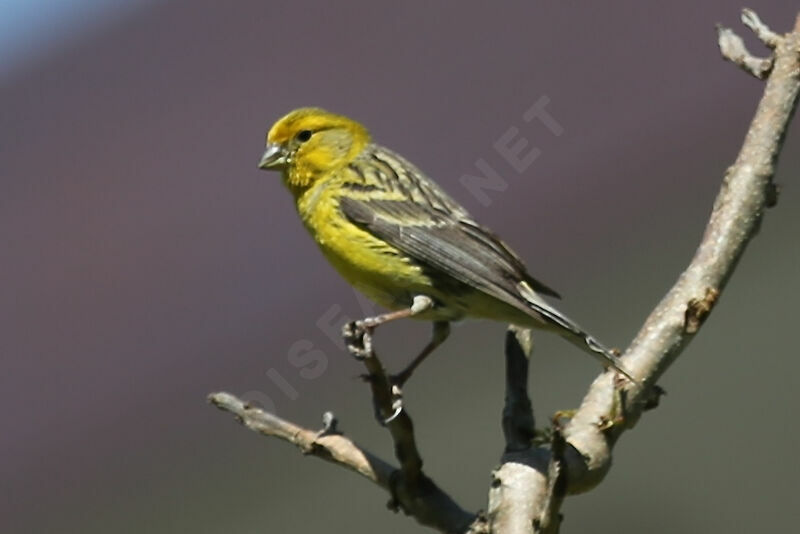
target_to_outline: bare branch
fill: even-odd
[[[532,534],[535,519],[541,514],[541,503],[547,502],[546,494],[548,485],[547,472],[549,452],[537,447],[535,455],[527,451],[512,451],[503,455],[501,466],[492,472],[492,481],[489,493],[489,503],[487,513],[491,533],[514,534]]]
[[[795,31],[781,38],[776,47],[774,67],[767,81],[764,93],[736,161],[727,171],[702,240],[692,261],[672,288],[652,312],[622,358],[627,368],[651,386],[678,356],[701,326],[732,273],[748,242],[756,233],[765,210],[774,199],[772,180],[786,131],[796,106],[800,89],[800,16]],[[654,396],[645,389],[631,385],[620,391],[611,374],[605,372],[594,381],[578,410],[564,430],[568,445],[565,453],[570,493],[586,491],[600,482],[610,467],[612,447],[623,431],[633,426]]]
[[[500,467],[494,470],[489,494],[487,515],[491,532],[506,534],[548,534],[557,533],[560,525],[561,517],[559,510],[567,491],[567,481],[563,455],[566,444],[560,430],[555,430],[550,448],[538,447],[523,451],[508,451],[503,455]]]
[[[470,514],[462,509],[428,477],[422,471],[422,459],[416,445],[412,419],[402,404],[402,392],[388,375],[374,350],[370,331],[356,321],[345,326],[343,331],[348,351],[365,365],[368,374],[365,378],[370,384],[376,413],[381,423],[388,428],[395,446],[395,454],[401,466],[393,475],[389,489],[393,497],[388,506],[396,511],[403,510],[406,514],[414,516],[421,524],[432,527],[442,532],[481,532],[484,525],[483,518],[478,515]]]
[[[395,467],[376,456],[362,449],[348,438],[339,434],[326,434],[304,428],[251,405],[228,393],[221,392],[209,394],[208,400],[219,409],[230,412],[246,427],[263,435],[279,438],[294,445],[304,454],[312,455],[347,468],[357,473],[384,488],[388,490]]]
[[[493,480],[489,494],[488,519],[491,531],[504,534],[529,533],[557,533],[560,525],[560,506],[566,493],[566,472],[563,466],[563,457],[566,444],[557,421],[554,424],[553,438],[549,448],[543,446],[533,447],[535,430],[533,412],[527,390],[529,359],[533,343],[530,330],[510,326],[506,335],[505,355],[506,361],[506,394],[503,415],[503,428],[506,439],[506,449],[501,459],[501,466],[493,472]]]
[[[429,478],[422,471],[422,459],[417,448],[412,419],[402,404],[402,392],[388,375],[374,350],[370,331],[355,322],[345,326],[344,332],[348,351],[365,365],[368,372],[366,379],[370,384],[376,413],[381,423],[388,428],[395,446],[395,455],[400,463],[400,469],[394,472],[389,489],[393,497],[388,506],[396,511],[403,510],[406,514],[414,516],[420,523],[443,532],[463,532],[469,529],[477,533],[483,524],[482,518],[463,510]]]
[[[356,472],[389,492],[407,514],[414,516],[421,524],[432,527],[442,532],[467,532],[477,534],[482,532],[480,518],[462,509],[421,472],[412,496],[404,486],[397,488],[397,468],[361,448],[348,438],[339,434],[327,434],[305,428],[248,404],[231,394],[222,392],[209,395],[208,400],[217,407],[235,415],[237,419],[248,428],[263,435],[278,438],[295,445],[303,454],[312,455]]]
[[[532,350],[533,341],[530,330],[510,326],[506,335],[505,355],[506,359],[506,393],[502,421],[502,425],[506,441],[506,451],[525,450],[530,448],[535,434],[535,420],[530,400],[527,393],[528,371],[530,354]]]
[[[548,485],[541,512],[534,522],[534,532],[538,534],[558,533],[561,521],[560,507],[567,493],[567,485],[566,470],[564,464],[564,455],[566,448],[566,442],[557,419],[554,423],[553,437],[551,443],[550,461],[547,473]]]
[[[546,471],[550,455],[548,450],[538,448],[530,452],[535,432],[534,416],[527,390],[529,362],[533,341],[529,330],[510,326],[506,334],[505,352],[506,368],[506,389],[505,402],[502,418],[502,425],[506,441],[506,447],[501,459],[501,466],[494,471],[489,495],[487,515],[491,532],[510,534],[532,534],[534,522],[540,513],[537,503],[541,502],[540,493],[546,491],[547,482]]]
[[[371,388],[376,414],[380,423],[388,428],[395,444],[395,454],[401,465],[404,482],[413,486],[421,476],[423,462],[416,445],[413,423],[409,414],[402,406],[402,393],[399,387],[392,383],[373,348],[371,333],[354,322],[345,326],[345,335],[348,350],[365,365],[368,373],[365,377]]]

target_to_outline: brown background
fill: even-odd
[[[256,170],[265,131],[275,118],[299,105],[317,105],[354,116],[369,125],[376,139],[408,156],[513,245],[538,277],[566,295],[561,307],[607,343],[624,346],[693,253],[725,167],[732,162],[763,86],[719,58],[713,23],[739,26],[737,4],[724,1],[652,3],[628,1],[601,6],[584,3],[385,2],[315,3],[174,0],[150,5],[96,32],[75,36],[52,53],[3,79],[0,130],[0,492],[0,521],[5,532],[82,532],[417,532],[414,522],[383,509],[387,496],[351,474],[299,455],[285,444],[256,437],[204,403],[207,392],[224,389],[273,405],[281,415],[315,427],[324,409],[337,412],[344,430],[366,446],[390,456],[389,436],[373,422],[367,388],[356,379],[360,370],[316,324],[321,318],[361,315],[360,303],[309,241],[277,176]],[[614,469],[600,489],[565,503],[566,532],[671,532],[790,531],[798,522],[797,333],[800,133],[794,124],[778,172],[783,191],[702,333],[661,383],[670,394],[619,443]],[[473,510],[484,506],[490,471],[501,453],[502,324],[468,323],[413,380],[406,391],[429,473]],[[531,387],[539,417],[575,406],[598,367],[557,337],[538,336]],[[386,361],[397,368],[425,341],[428,325],[412,323],[388,327],[377,339]],[[509,181],[486,208],[458,183],[482,157]],[[493,150],[494,141],[514,125],[542,155],[520,175]],[[750,6],[778,31],[789,28],[799,7],[792,1],[759,1]],[[558,138],[520,115],[543,95],[565,132]],[[303,373],[290,361],[290,351],[311,349],[324,353],[326,367]]]

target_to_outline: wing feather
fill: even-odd
[[[556,292],[531,277],[519,257],[491,232],[471,219],[467,211],[402,157],[377,145],[370,145],[362,157],[351,163],[361,181],[343,184],[352,194],[339,196],[339,209],[349,221],[394,247],[426,269],[438,276],[444,276],[492,296],[544,322],[558,326],[560,334],[597,358],[605,365],[613,367],[635,381],[628,372],[617,363],[613,354],[594,338],[543,300],[541,295],[559,297]],[[366,170],[373,174],[368,178]]]
[[[544,294],[555,295],[553,291],[530,277],[518,257],[493,235],[472,221],[455,219],[448,213],[405,200],[363,199],[344,197],[340,199],[340,208],[345,216],[353,223],[400,250],[423,266],[434,270],[528,312],[535,307],[519,293],[519,282],[527,282]]]

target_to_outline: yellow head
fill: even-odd
[[[291,112],[280,119],[274,124],[267,135],[265,151],[259,164],[259,168],[281,170],[288,185],[295,192],[306,189],[318,180],[353,160],[369,142],[369,134],[362,125],[346,117],[334,114],[318,108],[301,108]]]

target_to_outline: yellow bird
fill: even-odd
[[[542,296],[558,297],[557,293],[529,275],[521,259],[493,233],[476,222],[467,211],[410,162],[394,152],[373,143],[366,128],[354,120],[316,108],[298,108],[278,120],[268,132],[265,151],[259,163],[260,169],[278,170],[294,198],[300,218],[329,261],[346,280],[378,304],[394,311],[360,321],[360,327],[370,330],[393,319],[409,317],[433,321],[433,339],[397,378],[401,385],[425,357],[448,337],[450,322],[468,317],[487,318],[521,326],[552,330],[632,380],[631,375],[618,364],[612,352],[544,300]]]

